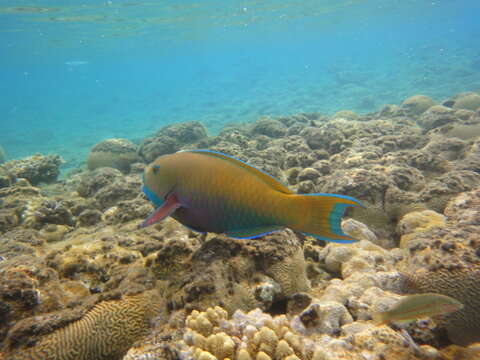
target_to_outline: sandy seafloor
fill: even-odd
[[[68,172],[59,180],[61,158],[57,155],[34,155],[0,165],[0,359],[232,359],[356,359],[480,359],[480,94],[473,92],[453,94],[439,103],[424,95],[405,96],[400,105],[379,105],[363,116],[351,111],[340,111],[328,116],[314,111],[282,116],[266,116],[247,124],[231,124],[210,137],[203,123],[194,120],[156,128],[135,143],[115,137],[98,143],[78,162],[84,164]],[[140,191],[142,170],[156,157],[183,149],[211,149],[240,158],[273,175],[298,193],[333,193],[356,197],[367,207],[348,212],[342,224],[344,231],[359,241],[352,244],[326,243],[285,230],[258,239],[240,240],[217,234],[199,235],[171,219],[141,230],[138,226],[154,208]],[[444,317],[422,318],[409,323],[374,324],[371,315],[388,309],[408,293],[440,292],[462,301],[464,309]]]

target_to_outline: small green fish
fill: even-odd
[[[460,310],[464,305],[455,299],[441,294],[431,293],[424,293],[407,296],[399,301],[388,311],[379,313],[373,315],[373,320],[378,324],[385,324],[393,321],[402,322],[409,322],[420,318],[446,314]]]

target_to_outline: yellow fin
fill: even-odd
[[[227,161],[236,165],[248,171],[256,176],[276,190],[282,193],[287,194],[295,194],[272,176],[265,172],[241,160],[236,158],[219,152],[208,150],[199,149],[197,150],[185,150],[181,152],[195,152],[195,153],[213,157]]]

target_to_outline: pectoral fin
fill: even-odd
[[[146,227],[159,222],[169,216],[177,209],[181,206],[174,194],[170,194],[166,199],[165,202],[148,217],[139,227],[142,228]]]

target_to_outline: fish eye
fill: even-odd
[[[158,172],[160,168],[160,166],[158,165],[154,165],[150,168],[152,168],[153,175],[154,174],[156,175]]]

